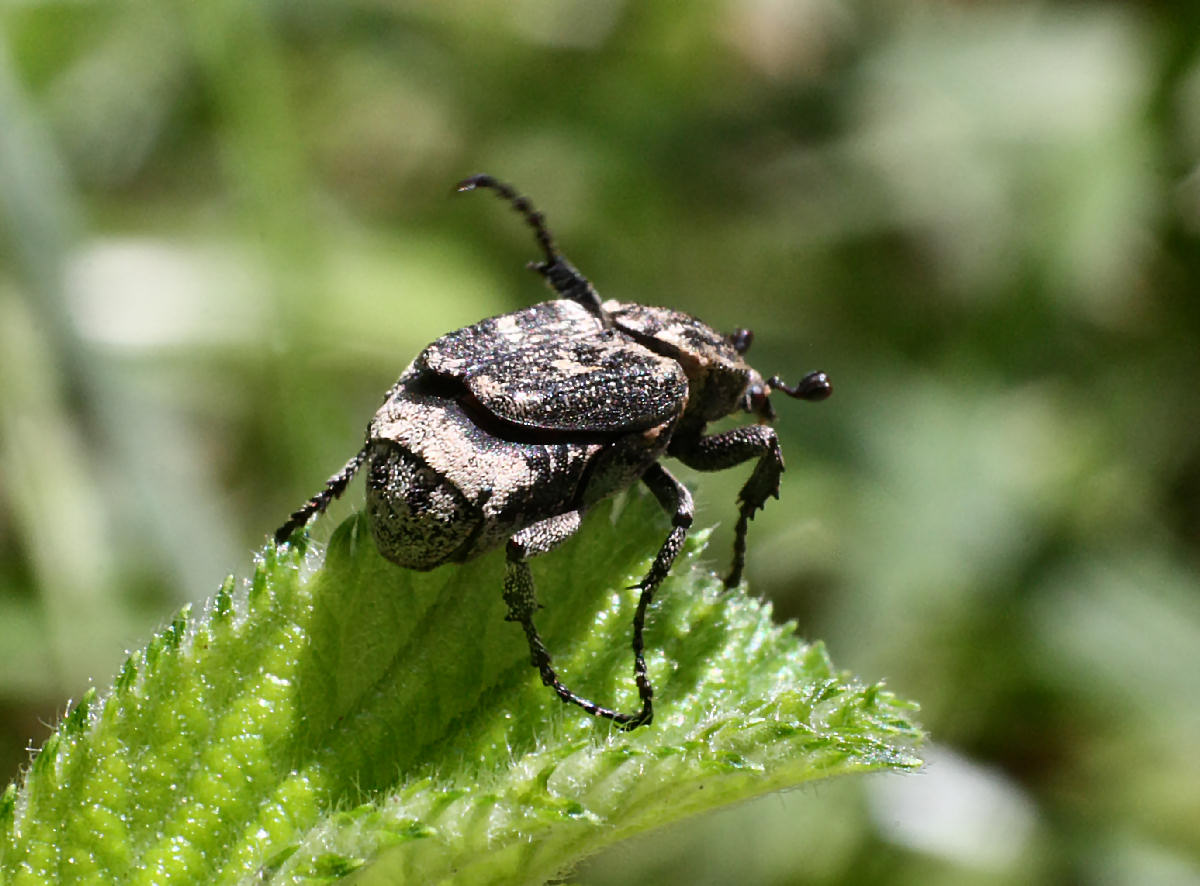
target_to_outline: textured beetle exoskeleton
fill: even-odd
[[[509,619],[522,625],[532,662],[544,682],[564,701],[630,729],[652,722],[653,690],[644,659],[644,627],[647,610],[681,549],[694,516],[691,493],[658,462],[666,454],[698,470],[715,471],[755,460],[753,471],[739,493],[732,565],[724,583],[731,587],[741,583],[749,522],[770,496],[778,496],[783,461],[777,435],[765,422],[774,417],[768,396],[774,389],[797,399],[821,400],[832,388],[824,373],[812,372],[793,388],[776,377],[765,380],[741,358],[753,338],[747,329],[725,337],[694,317],[669,309],[601,300],[592,284],[559,254],[543,218],[526,197],[486,174],[462,181],[458,189],[491,188],[508,200],[532,228],[545,258],[533,265],[559,297],[446,334],[428,346],[401,376],[368,426],[365,446],[275,533],[280,545],[344,491],[357,469],[367,463],[367,508],[379,553],[402,567],[423,570],[469,559],[504,544],[508,555],[503,593]],[[588,507],[641,479],[671,517],[672,528],[643,580],[633,623],[634,677],[642,707],[634,713],[618,712],[576,695],[560,680],[533,620],[538,604],[528,558],[549,552],[577,532]],[[741,411],[755,415],[759,423],[705,436],[707,423]]]

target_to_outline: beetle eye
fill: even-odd
[[[730,342],[734,349],[739,355],[746,353],[753,341],[753,333],[751,330],[742,328],[737,330],[728,337]]]
[[[757,415],[761,421],[769,421],[775,417],[775,413],[771,405],[769,397],[770,389],[764,384],[753,384],[747,388],[744,403],[744,409],[748,412]]]

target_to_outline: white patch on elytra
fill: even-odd
[[[593,371],[594,367],[584,365],[570,358],[559,358],[550,362],[550,366],[565,376],[572,376],[581,375]]]
[[[524,333],[515,314],[508,314],[495,318],[494,323],[495,331],[502,335],[510,337]]]

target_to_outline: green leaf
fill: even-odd
[[[353,874],[355,883],[538,883],[613,841],[697,812],[830,775],[920,765],[911,749],[920,733],[907,717],[913,706],[834,671],[821,645],[806,646],[771,620],[769,605],[730,591],[696,561],[708,534],[696,532],[652,608],[646,633],[657,704],[654,725],[627,734],[558,701],[530,667],[522,631],[503,619],[501,553],[425,574],[399,569],[378,555],[362,515],[348,519],[334,533],[323,561],[302,545],[263,550],[253,577],[239,589],[228,580],[198,617],[186,608],[123,666],[110,692],[75,705],[16,786],[0,796],[0,881],[16,884],[100,880],[126,883],[331,882]],[[577,538],[533,564],[542,603],[538,624],[567,685],[599,702],[636,709],[629,638],[636,591],[628,590],[645,571],[667,525],[648,496],[635,496],[595,508]]]

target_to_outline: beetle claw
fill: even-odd
[[[537,241],[546,257],[544,265],[548,267],[562,261],[561,257],[550,233],[546,227],[544,217],[532,204],[528,198],[520,194],[511,186],[500,181],[488,174],[477,174],[461,180],[456,187],[456,192],[465,192],[481,188],[490,188],[508,201],[512,208],[522,215],[526,222],[533,230]]]
[[[463,192],[473,190],[477,187],[487,187],[491,186],[495,183],[495,179],[488,175],[484,174],[478,174],[466,178],[459,182],[455,187],[455,192]]]

